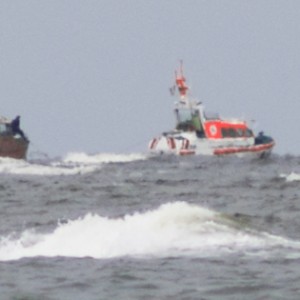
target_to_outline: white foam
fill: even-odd
[[[0,158],[0,173],[7,174],[32,175],[43,175],[47,176],[62,175],[68,175],[83,174],[87,173],[92,172],[100,168],[104,163],[117,162],[130,162],[132,161],[146,159],[146,156],[141,154],[101,154],[89,155],[85,153],[70,153],[61,161],[55,161],[47,164],[43,164],[31,163],[24,160],[19,160],[8,158]]]
[[[100,153],[92,155],[89,155],[83,152],[78,152],[80,153],[73,152],[75,153],[68,153],[64,159],[63,161],[66,163],[74,163],[95,164],[103,163],[120,162],[129,162],[138,160],[142,160],[146,159],[146,155],[145,154],[137,153],[126,154],[104,153]]]
[[[26,161],[6,158],[2,158],[0,161],[0,174],[7,174],[30,175],[44,175],[48,176],[53,175],[70,175],[86,173],[94,171],[96,169],[95,165],[94,167],[81,165],[75,166],[69,166],[60,162],[54,162],[50,164],[46,165],[42,164],[30,163]]]
[[[241,229],[237,229],[236,226],[230,226],[230,222],[217,213],[198,206],[188,204],[184,202],[177,202],[164,204],[155,210],[142,213],[137,213],[120,218],[113,219],[97,215],[89,214],[81,218],[59,225],[52,233],[42,234],[31,230],[23,232],[19,238],[13,238],[9,235],[1,238],[0,243],[0,261],[19,259],[25,257],[45,256],[50,257],[60,256],[71,257],[90,257],[101,259],[124,256],[157,256],[190,255],[204,256],[219,255],[229,252],[256,249],[267,249],[275,245],[280,246],[292,243],[284,239],[266,234],[258,234]]]
[[[287,182],[289,182],[300,181],[300,174],[293,172],[289,173],[291,174],[280,174],[280,178],[285,178]]]

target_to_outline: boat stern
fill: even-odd
[[[155,154],[165,154],[186,155],[192,155],[196,152],[192,149],[190,140],[181,136],[176,137],[172,136],[164,135],[153,139],[149,142],[149,146],[148,146],[150,153]]]

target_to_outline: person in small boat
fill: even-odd
[[[264,134],[262,131],[258,133],[258,134],[255,138],[255,144],[258,145],[263,144],[264,140]]]
[[[20,128],[20,116],[18,116],[20,115],[16,116],[16,118],[11,121],[11,128],[14,135],[17,134],[19,134],[24,140],[28,140],[27,139],[24,133]]]

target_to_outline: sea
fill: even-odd
[[[231,300],[300,299],[300,156],[274,154],[264,159],[229,157],[202,157],[150,156],[144,153],[128,153],[124,154],[104,153],[93,154],[81,153],[70,153],[62,158],[33,158],[26,161],[0,158],[0,299],[19,300],[72,300],[77,299],[100,300],[114,299],[123,300],[147,299],[172,300]]]

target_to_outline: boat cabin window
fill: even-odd
[[[252,129],[251,131],[248,127],[245,132],[245,136],[248,137],[253,137],[254,135],[252,131]]]
[[[235,129],[233,128],[223,128],[221,129],[222,137],[226,138],[227,137],[236,137],[237,135],[237,133]]]
[[[180,130],[189,131],[187,130],[203,131],[203,129],[202,124],[200,119],[199,110],[191,109],[180,108],[175,110],[176,115],[177,119],[177,124],[176,129]]]
[[[236,128],[237,137],[242,137],[246,134],[244,134],[244,130],[240,128],[238,128],[237,130]]]
[[[246,129],[236,128],[238,129],[232,128],[221,128],[222,137],[224,138],[228,137],[229,138],[246,137],[251,137],[253,136],[253,132],[249,129],[248,128]]]

